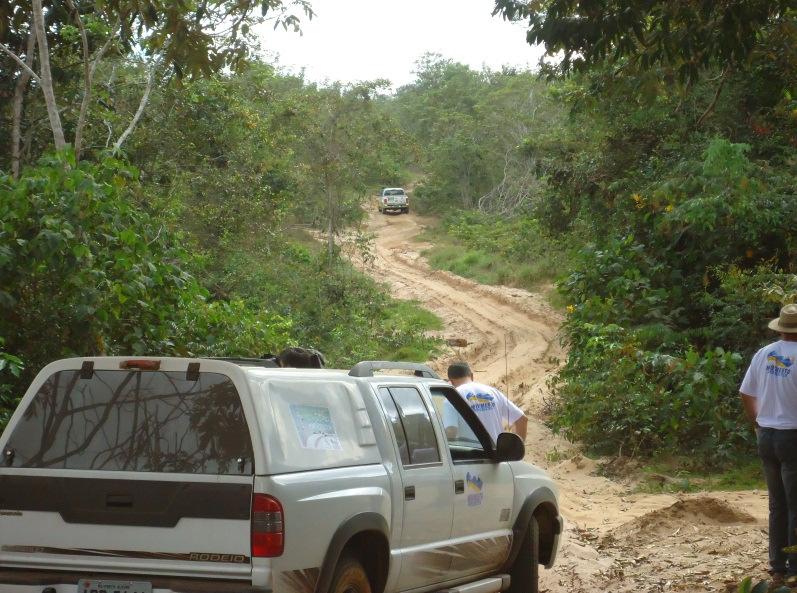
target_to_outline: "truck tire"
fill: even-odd
[[[536,517],[532,517],[516,559],[510,570],[511,581],[508,593],[538,593],[539,587],[539,527]]]
[[[347,555],[341,557],[333,575],[329,593],[371,593],[371,585],[368,576],[361,563],[353,557]]]
[[[410,213],[409,212],[409,207],[406,207],[402,209],[402,212],[406,214]]]

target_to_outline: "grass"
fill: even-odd
[[[445,270],[483,284],[509,286],[533,290],[550,283],[563,274],[566,268],[566,253],[558,243],[539,234],[528,231],[528,225],[514,221],[503,221],[498,223],[471,213],[466,223],[461,223],[455,219],[445,218],[436,228],[428,229],[419,236],[418,240],[432,243],[432,247],[422,252],[433,268]],[[461,236],[459,231],[467,227],[467,236]],[[550,294],[555,305],[557,295]],[[487,247],[478,246],[487,243]]]
[[[399,361],[418,362],[424,362],[432,358],[438,353],[442,351],[442,340],[428,337],[426,333],[432,331],[438,331],[443,329],[443,322],[438,316],[422,307],[419,302],[415,301],[393,299],[389,307],[383,309],[383,317],[380,323],[384,331],[415,336],[415,340],[395,348],[388,344],[378,344],[377,358]]]
[[[433,268],[447,270],[457,275],[472,279],[482,284],[511,286],[528,289],[534,289],[553,280],[559,272],[559,267],[549,260],[539,259],[530,263],[521,263],[477,249],[471,249],[451,239],[442,240],[438,235],[438,244],[422,253]]]
[[[766,485],[760,463],[757,458],[750,457],[739,459],[732,468],[716,471],[702,470],[698,469],[692,470],[683,469],[689,460],[668,459],[656,461],[642,468],[642,479],[636,489],[641,492],[652,493],[664,493],[710,491],[728,491],[766,489]]]

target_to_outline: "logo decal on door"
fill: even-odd
[[[482,505],[484,494],[484,486],[483,482],[479,476],[468,472],[466,475],[467,490],[468,494],[467,499],[467,505],[470,507]]]

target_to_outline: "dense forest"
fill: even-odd
[[[438,321],[410,303],[391,303],[384,290],[352,269],[332,242],[322,247],[308,231],[338,232],[361,221],[366,198],[382,185],[413,183],[413,208],[440,217],[430,263],[479,280],[546,290],[567,315],[562,334],[570,355],[552,385],[551,422],[600,453],[639,455],[680,453],[702,464],[725,465],[751,450],[753,436],[741,418],[737,390],[747,358],[770,338],[765,323],[783,303],[797,301],[797,8],[793,1],[575,3],[558,0],[531,3],[497,0],[495,17],[528,22],[528,42],[545,44],[548,54],[536,71],[474,69],[434,54],[419,59],[415,82],[394,90],[385,82],[316,85],[264,62],[257,50],[256,24],[296,27],[313,12],[308,2],[216,2],[178,5],[165,12],[157,2],[37,1],[0,5],[0,119],[0,223],[0,407],[7,413],[31,376],[50,359],[73,355],[153,352],[183,355],[259,355],[292,343],[319,347],[339,367],[372,356],[427,359],[437,345],[423,334]]]
[[[558,289],[554,301],[567,310],[562,337],[569,350],[568,360],[551,385],[555,395],[550,412],[553,425],[600,454],[676,455],[698,466],[726,466],[753,450],[754,436],[741,414],[737,390],[752,353],[776,337],[765,326],[783,304],[797,301],[797,5],[793,2],[648,2],[574,3],[560,0],[532,3],[498,0],[496,11],[505,17],[527,21],[529,42],[544,43],[548,54],[538,72],[478,72],[441,59],[422,64],[417,82],[399,91],[395,100],[400,122],[422,145],[420,206],[444,215],[442,225],[448,236],[428,253],[433,264],[482,281],[540,288],[553,281]]]
[[[32,376],[50,360],[77,355],[153,353],[186,356],[260,356],[296,344],[321,349],[331,365],[345,367],[366,358],[428,359],[438,343],[424,335],[440,321],[412,303],[392,301],[385,290],[350,266],[334,244],[324,247],[310,234],[313,228],[336,231],[363,216],[358,204],[381,183],[399,184],[407,164],[399,145],[403,134],[377,104],[385,91],[383,82],[319,87],[295,76],[282,74],[256,56],[254,25],[295,27],[312,13],[305,2],[204,2],[205,10],[155,2],[77,2],[1,4],[0,39],[4,52],[0,74],[0,145],[11,148],[0,151],[0,426],[4,423]],[[35,15],[46,19],[37,30]]]

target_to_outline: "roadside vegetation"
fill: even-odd
[[[424,253],[432,267],[448,270],[460,276],[471,278],[483,284],[504,285],[533,289],[540,289],[565,272],[567,263],[567,249],[556,235],[545,233],[537,219],[529,216],[504,217],[475,210],[446,214],[436,227],[425,232],[419,239],[433,243]]]
[[[0,7],[0,85],[7,100],[0,107],[0,207],[0,422],[32,375],[50,359],[83,354],[261,355],[295,343],[317,347],[338,367],[368,357],[427,359],[437,345],[424,334],[440,322],[410,303],[397,303],[343,261],[333,239],[338,230],[363,218],[362,205],[375,188],[420,179],[412,194],[412,210],[440,216],[440,226],[427,232],[431,264],[481,281],[536,288],[556,282],[569,358],[553,382],[552,425],[596,453],[685,460],[684,472],[733,467],[753,452],[753,434],[742,418],[736,391],[751,353],[772,338],[764,323],[785,303],[797,300],[797,18],[793,2],[685,3],[620,1],[614,13],[562,0],[533,3],[497,0],[496,16],[527,21],[530,41],[545,44],[550,55],[537,72],[476,70],[437,55],[427,55],[417,64],[416,81],[391,93],[385,81],[320,86],[281,72],[257,58],[255,24],[296,27],[313,11],[305,1],[213,2],[207,12],[182,5],[162,16],[151,3],[75,1],[43,8],[40,1]],[[326,245],[316,243],[314,229],[328,232]]]
[[[14,100],[0,103],[0,155],[0,429],[27,385],[40,367],[60,357],[92,355],[261,356],[295,344],[321,349],[331,366],[346,367],[361,359],[429,360],[439,343],[427,336],[441,321],[414,304],[390,299],[385,289],[356,271],[339,253],[334,243],[318,244],[310,230],[336,231],[362,217],[360,205],[376,184],[402,182],[401,130],[379,105],[386,91],[383,82],[321,87],[279,72],[255,56],[255,24],[296,26],[312,12],[307,2],[215,2],[196,10],[185,4],[165,13],[147,3],[100,3],[75,1],[50,7],[36,2],[0,9],[0,83]],[[37,31],[48,43],[42,52]]]
[[[399,91],[395,108],[418,143],[425,176],[415,193],[416,208],[443,215],[440,227],[426,234],[436,244],[427,254],[434,265],[483,281],[525,286],[555,278],[566,314],[562,337],[569,350],[568,360],[551,384],[555,395],[550,423],[595,453],[678,459],[685,471],[732,468],[752,456],[755,437],[741,413],[737,390],[751,353],[775,337],[765,326],[783,304],[797,300],[797,193],[797,12],[787,2],[707,4],[699,10],[682,3],[652,2],[643,7],[621,1],[616,18],[595,6],[596,14],[580,14],[581,5],[555,0],[533,13],[534,4],[499,0],[498,13],[529,22],[529,40],[545,43],[552,56],[536,77],[524,72],[479,72],[432,55],[420,64],[417,82]]]

